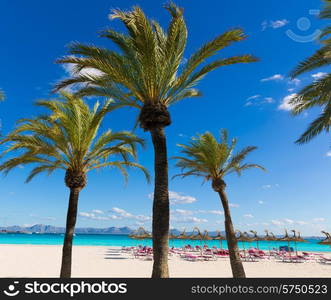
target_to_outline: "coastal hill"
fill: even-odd
[[[50,225],[38,224],[34,224],[36,225],[25,227],[16,225],[5,227],[0,227],[0,233],[30,233],[51,234],[58,234],[66,232],[64,227],[58,227]],[[118,227],[96,228],[90,227],[76,228],[75,231],[76,234],[122,234],[126,235],[131,233],[135,230],[126,226],[124,227]],[[178,235],[183,232],[177,229],[171,229],[171,234]],[[213,236],[217,234],[217,232],[209,232],[209,236]],[[193,233],[189,231],[185,234],[190,235]],[[225,231],[221,233],[225,236]]]
[[[10,232],[33,233],[64,233],[66,228],[62,227],[58,227],[50,225],[38,224],[36,224],[28,227],[18,226],[17,225],[5,227],[0,227],[0,231],[5,232]],[[128,227],[122,227],[116,228],[118,227],[100,228],[92,228],[88,227],[86,228],[77,228],[75,229],[75,233],[86,234],[130,234],[133,230]]]

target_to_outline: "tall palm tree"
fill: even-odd
[[[331,74],[329,73],[307,85],[289,102],[292,107],[292,112],[295,116],[314,107],[321,107],[323,112],[311,123],[307,129],[296,142],[300,144],[308,142],[323,131],[329,132],[331,124]],[[291,73],[292,78],[295,78],[303,73],[323,67],[330,66],[331,62],[331,26],[329,26],[324,29],[319,37],[322,47],[313,54],[298,65]],[[331,20],[331,0],[323,0],[324,4],[324,8],[320,13],[320,18],[322,19]]]
[[[226,130],[221,131],[220,142],[209,132],[193,137],[187,145],[180,144],[181,152],[184,156],[178,156],[174,158],[178,160],[176,166],[182,169],[182,174],[175,175],[180,177],[195,176],[203,177],[205,181],[211,181],[213,190],[218,193],[224,210],[226,238],[228,243],[231,267],[234,278],[245,278],[245,272],[240,257],[234,229],[231,217],[228,199],[225,191],[226,187],[224,177],[232,173],[236,173],[240,176],[243,171],[252,168],[258,168],[264,170],[260,165],[244,163],[245,157],[257,147],[247,147],[236,154],[232,154],[236,145],[236,139],[232,139],[231,143],[228,142],[228,134]]]
[[[70,190],[69,204],[67,214],[65,237],[63,247],[60,277],[67,278],[71,276],[72,246],[73,235],[76,222],[78,201],[80,192],[87,185],[87,172],[106,167],[114,167],[119,169],[126,178],[127,174],[125,167],[136,167],[142,170],[148,178],[148,172],[141,166],[130,159],[136,157],[136,144],[143,144],[143,141],[127,131],[115,132],[108,130],[98,136],[99,128],[105,115],[112,110],[111,101],[107,101],[102,107],[97,103],[92,110],[82,99],[67,93],[62,93],[62,98],[50,101],[44,100],[37,102],[38,105],[49,110],[50,114],[31,119],[21,119],[17,126],[1,143],[9,143],[8,147],[3,154],[12,153],[13,157],[7,160],[0,166],[0,170],[7,173],[19,165],[36,164],[25,181],[29,182],[33,177],[42,172],[50,174],[59,168],[65,171],[65,184]]]
[[[184,55],[187,39],[187,30],[182,9],[171,3],[165,7],[172,17],[166,32],[156,21],[148,19],[139,7],[135,7],[130,11],[112,10],[111,19],[119,19],[127,29],[127,35],[107,28],[100,36],[110,39],[117,47],[118,51],[111,50],[99,47],[74,43],[70,47],[70,55],[60,59],[58,63],[68,63],[73,65],[74,73],[72,77],[57,84],[55,91],[70,85],[75,85],[80,88],[79,95],[96,95],[116,98],[116,105],[133,107],[139,109],[139,115],[137,121],[142,129],[150,132],[154,148],[155,158],[155,181],[153,205],[153,220],[152,224],[154,259],[152,277],[168,277],[169,198],[168,193],[168,168],[166,138],[164,128],[172,123],[168,108],[169,106],[187,98],[200,96],[200,92],[194,88],[205,75],[216,68],[238,63],[249,63],[257,60],[250,55],[242,55],[225,58],[220,58],[207,63],[206,60],[218,53],[218,51],[236,42],[242,41],[246,37],[241,29],[228,30],[204,45],[186,60]]]

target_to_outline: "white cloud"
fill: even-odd
[[[171,204],[189,204],[197,201],[198,200],[194,197],[187,195],[182,195],[178,193],[173,191],[169,191],[169,199]]]
[[[93,212],[92,213],[100,214],[104,214],[105,213],[101,210],[95,209],[91,211]]]
[[[116,207],[114,207],[110,210],[113,212],[119,215],[119,217],[124,218],[135,219],[141,222],[146,222],[151,220],[151,217],[143,215],[135,215],[126,211],[126,210]]]
[[[244,106],[256,106],[265,104],[269,104],[274,102],[274,99],[271,97],[263,97],[263,99],[261,95],[255,95],[248,97]]]
[[[110,218],[108,217],[96,215],[93,213],[83,212],[79,212],[78,215],[82,217],[94,220],[110,220]]]
[[[279,110],[283,110],[288,111],[292,110],[293,106],[289,103],[292,99],[296,97],[298,95],[295,93],[293,93],[284,97],[281,103],[278,107]]]
[[[255,217],[251,214],[244,214],[243,216],[246,218],[252,218]]]
[[[289,224],[293,224],[294,222],[294,220],[290,219],[284,219],[285,222]]]
[[[276,226],[282,226],[285,224],[281,221],[277,220],[272,220],[271,223]]]
[[[265,97],[264,99],[264,103],[273,103],[274,101],[275,100],[271,97]]]
[[[66,74],[65,75],[67,76],[62,77],[60,80],[66,79],[74,76],[81,75],[89,76],[94,77],[98,77],[104,74],[104,73],[96,69],[92,68],[85,68],[82,70],[78,72],[75,71],[75,64],[69,63],[65,64],[61,64],[61,66],[64,70]],[[77,87],[81,87],[84,85],[77,83],[79,84],[75,84],[75,86],[68,86],[63,89],[64,90],[70,93],[73,93],[77,91]]]
[[[262,204],[266,203],[265,202],[261,200],[257,202],[262,205]]]
[[[316,222],[324,222],[325,220],[326,219],[321,217],[319,218],[314,218],[313,221]]]
[[[146,222],[151,220],[151,217],[142,215],[136,215],[134,218],[142,222],[144,222],[142,221]]]
[[[247,101],[256,99],[262,96],[258,94],[255,95],[251,96],[246,99]]]
[[[172,212],[175,213],[182,215],[192,215],[193,213],[193,211],[180,209],[176,209]]]
[[[76,72],[75,68],[75,64],[69,63],[65,64],[63,64],[61,65],[67,74],[68,76],[83,75],[97,77],[103,75],[104,73],[96,69],[92,68],[85,68],[82,70],[78,72]]]
[[[284,76],[280,74],[275,74],[269,77],[265,78],[264,78],[259,81],[263,82],[272,81],[276,81],[283,80],[284,78]]]
[[[296,224],[301,225],[307,225],[308,223],[309,222],[301,221],[295,221]]]
[[[224,214],[224,212],[220,210],[198,210],[197,213],[209,214],[222,215]]]
[[[296,78],[292,79],[287,82],[290,84],[294,84],[292,85],[298,86],[301,82],[301,80]]]
[[[331,157],[331,150],[327,152],[326,155],[327,157]]]
[[[270,26],[274,29],[280,28],[284,26],[289,23],[289,21],[285,19],[280,20],[270,21]]]
[[[268,28],[277,29],[282,27],[288,24],[289,22],[289,21],[285,19],[282,19],[278,20],[274,20],[276,21],[270,20],[271,21],[266,20],[262,22],[261,27],[262,27],[262,31],[266,30]]]
[[[272,185],[268,184],[267,185],[263,185],[262,188],[263,189],[271,189],[272,187]]]
[[[239,204],[231,203],[229,203],[229,207],[238,208],[239,206]]]
[[[319,73],[312,74],[311,77],[315,80],[321,79],[322,78],[326,76],[328,74],[324,72],[317,72]]]
[[[225,213],[220,210],[209,210],[208,213],[213,214],[219,215],[223,215]]]
[[[172,218],[172,221],[179,223],[205,223],[209,221],[206,219],[194,217],[185,217],[183,218]]]
[[[78,215],[84,217],[91,217],[89,216],[94,215],[86,212],[79,212]]]
[[[198,200],[194,197],[187,195],[183,195],[183,194],[172,191],[169,191],[169,198],[170,204],[189,204],[197,201]],[[155,194],[151,193],[147,196],[151,199],[153,199],[153,195]]]
[[[54,221],[57,219],[54,217],[42,217],[40,218],[46,220],[50,221]]]
[[[111,210],[111,211],[116,213],[125,218],[130,218],[134,216],[130,213],[129,213],[123,209],[117,207],[113,207]]]
[[[108,217],[113,220],[118,220],[122,219],[122,217],[115,215],[109,215]]]

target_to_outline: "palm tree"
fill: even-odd
[[[243,163],[247,155],[257,147],[247,147],[236,154],[232,154],[236,144],[236,139],[232,139],[231,143],[228,142],[228,134],[226,130],[221,131],[220,142],[209,132],[197,136],[192,138],[188,145],[177,145],[182,148],[181,153],[185,156],[178,156],[174,158],[178,160],[176,166],[182,169],[182,174],[175,175],[180,177],[195,176],[203,177],[205,181],[211,181],[213,190],[218,193],[224,210],[226,238],[228,243],[232,272],[234,278],[244,278],[245,274],[240,257],[234,229],[231,217],[228,199],[225,191],[226,187],[224,177],[232,173],[236,173],[240,176],[243,170],[254,168],[265,169],[259,165]]]
[[[250,55],[242,55],[219,59],[206,63],[207,59],[215,55],[220,50],[236,42],[242,41],[246,37],[241,29],[230,30],[218,36],[213,40],[205,44],[186,61],[184,55],[187,39],[187,30],[183,15],[183,10],[172,3],[165,7],[172,17],[167,31],[163,30],[158,22],[148,19],[139,7],[135,7],[130,11],[112,10],[111,19],[119,19],[129,32],[125,34],[109,29],[102,31],[101,36],[110,39],[120,51],[115,51],[90,45],[74,43],[70,46],[70,55],[58,60],[59,63],[69,63],[73,65],[75,74],[70,78],[58,83],[55,91],[71,85],[75,85],[80,88],[79,95],[88,95],[112,97],[117,100],[116,107],[125,106],[137,108],[140,112],[137,121],[142,129],[150,132],[154,148],[155,158],[155,181],[153,207],[153,222],[152,226],[154,257],[152,277],[168,277],[169,198],[168,193],[168,168],[166,138],[164,128],[171,124],[171,120],[168,107],[186,98],[201,96],[200,92],[194,88],[205,75],[216,68],[238,63],[249,63],[257,60]]]
[[[67,213],[66,228],[62,254],[62,261],[60,277],[67,278],[71,276],[72,242],[76,222],[78,201],[80,192],[87,184],[87,172],[106,167],[116,167],[127,177],[126,167],[136,167],[142,170],[148,178],[148,173],[144,168],[130,159],[136,157],[136,144],[143,144],[142,140],[130,133],[125,131],[118,132],[106,131],[97,137],[99,129],[105,115],[112,110],[111,101],[107,101],[102,107],[97,103],[92,110],[82,99],[67,93],[62,93],[62,98],[53,101],[42,100],[37,102],[38,105],[49,110],[50,114],[31,119],[21,119],[17,126],[1,143],[9,143],[8,149],[2,154],[13,153],[14,157],[7,160],[0,166],[0,170],[7,173],[17,166],[28,164],[36,164],[27,178],[26,182],[30,181],[33,177],[42,172],[50,174],[59,168],[65,171],[65,184],[70,190],[69,204]]]
[[[321,107],[323,112],[311,123],[307,129],[296,142],[300,144],[308,142],[323,131],[329,132],[331,124],[331,74],[329,73],[304,87],[290,102],[292,112],[295,116],[314,107]],[[331,27],[327,26],[322,32],[319,38],[322,45],[322,47],[311,56],[302,62],[292,71],[291,76],[293,79],[303,73],[323,67],[330,66],[331,62]],[[329,20],[331,19],[331,0],[323,0],[325,4],[324,8],[320,13],[319,18]]]

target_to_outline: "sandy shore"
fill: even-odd
[[[121,254],[118,248],[114,247],[88,246],[75,246],[73,249],[73,262],[72,277],[150,277],[153,262],[134,259],[129,255]],[[0,277],[58,277],[59,273],[61,257],[61,246],[17,245],[0,245]],[[266,260],[258,262],[244,262],[244,267],[246,271],[247,277],[331,277],[331,264],[326,265],[316,262],[294,263],[285,263],[272,260]],[[171,257],[169,261],[169,265],[171,277],[231,277],[231,271],[228,259],[223,258],[216,261],[194,262],[185,261],[177,257]],[[330,257],[330,253],[325,254]]]

